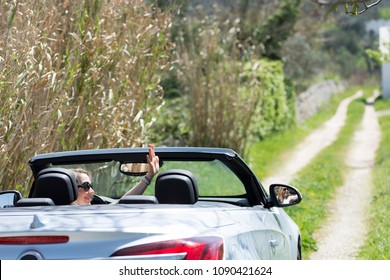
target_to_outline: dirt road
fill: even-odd
[[[329,218],[326,222],[314,236],[318,245],[318,250],[311,255],[309,259],[355,259],[358,248],[362,245],[367,229],[367,212],[372,185],[371,170],[375,161],[375,156],[380,140],[381,135],[376,113],[369,100],[365,107],[365,112],[359,128],[355,133],[346,156],[345,185],[338,187],[335,199],[329,203]],[[344,125],[348,107],[351,101],[362,96],[362,92],[358,90],[356,94],[342,101],[335,115],[321,127],[310,135],[303,143],[296,147],[290,156],[291,162],[287,162],[285,166],[280,168],[277,173],[264,181],[266,186],[274,181],[289,183],[297,172],[309,163],[318,153],[336,140],[341,127]],[[374,92],[373,100],[378,93]]]
[[[263,180],[266,187],[273,182],[282,182],[287,183],[291,182],[293,177],[317,155],[322,150],[334,142],[337,138],[338,134],[346,119],[348,106],[352,101],[362,96],[362,91],[358,91],[354,95],[343,100],[340,104],[334,116],[319,128],[313,132],[301,143],[290,152],[286,158],[290,159],[282,166],[278,166],[278,170],[270,177]]]

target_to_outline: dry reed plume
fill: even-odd
[[[148,140],[147,128],[151,126],[157,116],[156,112],[162,103],[162,93],[159,85],[160,73],[170,65],[169,59],[166,55],[170,46],[168,38],[171,22],[169,15],[145,4],[144,1],[130,0],[106,1],[102,0],[58,1],[3,1],[0,6],[0,140],[1,158],[0,189],[18,189],[24,194],[28,185],[29,170],[27,160],[38,153],[76,149],[141,146]]]

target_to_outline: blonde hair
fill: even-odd
[[[81,184],[81,174],[85,174],[92,180],[90,173],[90,172],[82,168],[75,168],[77,169],[73,169],[71,170],[75,173],[76,177],[76,180],[77,184]]]

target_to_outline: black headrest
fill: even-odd
[[[117,202],[120,204],[158,204],[158,201],[155,196],[147,195],[128,195],[123,197]]]
[[[55,205],[52,199],[48,198],[23,198],[16,202],[16,207],[20,207],[37,206],[53,206]]]
[[[36,198],[48,198],[52,199],[55,205],[68,205],[77,199],[78,190],[75,173],[71,170],[62,168],[47,168],[39,172],[37,176],[29,197]]]
[[[198,200],[198,189],[196,180],[194,175],[190,171],[178,169],[172,169],[160,173],[156,179],[155,190],[155,195],[160,204],[195,204]]]

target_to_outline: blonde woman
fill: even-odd
[[[81,168],[73,169],[76,175],[76,180],[78,187],[78,194],[77,199],[70,205],[90,205],[92,200],[94,196],[94,192],[93,187],[91,181],[91,176],[89,172]],[[149,153],[147,156],[147,160],[149,167],[147,173],[137,185],[124,194],[124,196],[133,195],[139,195],[143,193],[146,189],[155,175],[159,170],[159,157],[155,155],[154,147],[151,143],[148,147]]]

